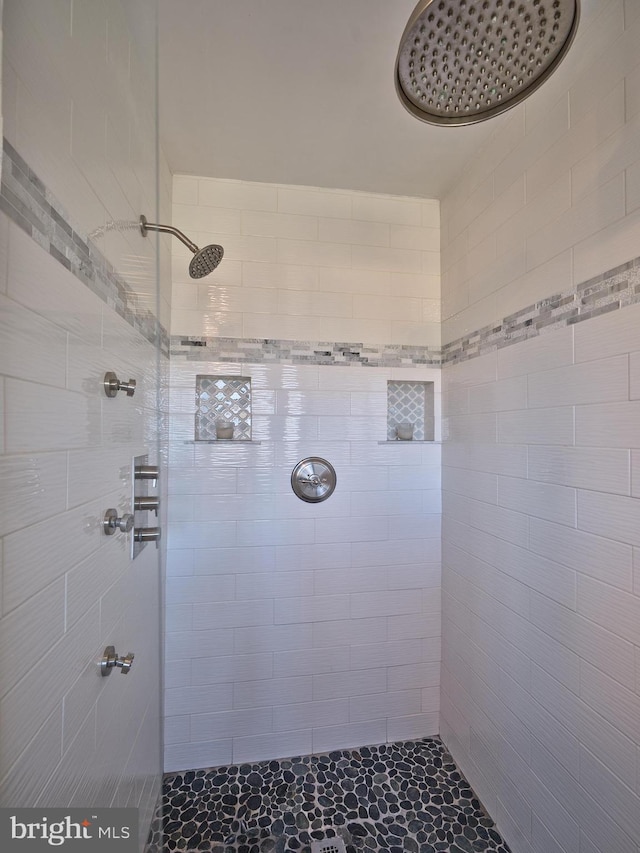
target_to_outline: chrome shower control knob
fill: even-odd
[[[159,541],[161,536],[159,527],[155,527],[151,528],[134,528],[134,540],[137,542]]]
[[[116,396],[119,390],[125,391],[127,396],[130,397],[134,395],[136,387],[136,381],[130,378],[128,382],[120,381],[114,372],[109,371],[104,375],[103,385],[106,396],[112,398]]]
[[[113,668],[119,668],[122,674],[126,674],[130,671],[134,657],[134,653],[130,652],[125,656],[118,656],[113,645],[110,645],[105,648],[102,659],[100,663],[101,676],[108,676]]]
[[[103,521],[103,528],[106,535],[113,535],[118,530],[125,533],[129,533],[133,529],[134,523],[134,518],[133,514],[125,513],[119,518],[116,508],[109,508],[105,513]]]
[[[146,465],[136,465],[134,468],[134,478],[137,480],[153,480],[152,486],[156,486],[159,474],[159,469],[157,465]]]
[[[155,496],[134,496],[134,509],[137,511],[154,511],[157,517],[159,506],[159,497]]]
[[[329,462],[319,457],[309,457],[300,461],[295,467],[291,476],[291,483],[293,491],[301,500],[311,503],[315,503],[323,501],[330,497],[336,486],[337,479],[335,470]]]

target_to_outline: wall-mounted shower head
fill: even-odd
[[[214,271],[224,256],[224,248],[217,244],[210,244],[201,249],[176,228],[159,224],[149,223],[144,215],[141,215],[139,221],[141,233],[145,236],[149,230],[172,234],[182,241],[191,251],[194,255],[189,266],[189,273],[192,278],[197,279],[205,276]]]
[[[401,39],[395,70],[396,89],[402,103],[415,117],[430,123],[442,125],[463,125],[488,119],[513,107],[540,86],[557,67],[565,55],[576,32],[579,16],[579,0],[420,0],[413,12]]]
[[[189,267],[189,273],[192,278],[200,278],[205,276],[214,271],[222,259],[224,251],[221,245],[211,244],[197,251],[191,261]]]

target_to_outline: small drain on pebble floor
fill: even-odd
[[[344,842],[341,838],[337,837],[318,841],[312,842],[311,847],[311,853],[346,853],[346,850]]]

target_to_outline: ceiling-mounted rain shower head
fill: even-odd
[[[214,271],[224,256],[224,248],[217,244],[210,244],[201,249],[176,228],[159,224],[149,223],[144,215],[141,215],[139,220],[141,233],[145,237],[149,230],[172,234],[182,241],[194,254],[189,266],[189,273],[192,278],[197,279],[205,276]]]
[[[579,16],[579,0],[421,0],[413,11],[400,42],[395,71],[396,90],[404,106],[417,118],[437,125],[463,125],[488,119],[509,109],[529,95],[547,79],[564,57],[576,32]]]

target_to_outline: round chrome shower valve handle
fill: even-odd
[[[108,676],[113,668],[119,668],[122,674],[128,674],[131,669],[135,655],[131,651],[124,656],[118,656],[113,645],[110,645],[105,648],[100,664],[101,676]]]
[[[333,493],[337,481],[335,469],[328,461],[318,457],[309,457],[299,462],[295,467],[291,476],[291,483],[293,491],[301,500],[312,503],[320,502],[327,499]]]
[[[105,373],[103,381],[103,386],[107,397],[111,398],[115,397],[120,390],[125,391],[127,396],[130,397],[134,395],[136,388],[136,380],[130,378],[128,382],[121,381],[114,372],[109,371]]]
[[[109,508],[105,513],[103,520],[103,530],[106,535],[113,535],[118,530],[125,533],[129,533],[133,529],[134,523],[134,518],[133,514],[125,513],[119,518],[116,508]]]
[[[396,89],[401,102],[412,115],[426,122],[445,125],[464,125],[490,118],[511,108],[530,94],[550,76],[564,57],[576,32],[579,16],[579,0],[420,0],[413,12],[401,39],[395,70]]]

